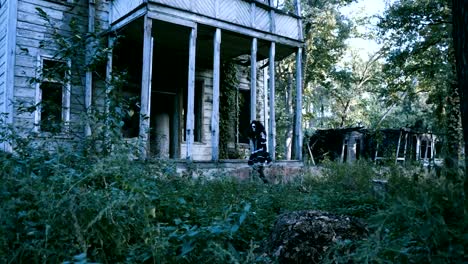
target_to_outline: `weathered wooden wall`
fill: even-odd
[[[200,80],[203,81],[203,101],[202,108],[203,106],[202,137],[202,142],[195,142],[192,147],[193,159],[196,160],[211,160],[212,151],[211,148],[211,133],[210,129],[211,121],[211,116],[213,105],[213,71],[208,69],[198,69],[195,74],[196,80]],[[186,149],[187,145],[184,141],[181,145],[181,158],[186,158]]]
[[[69,24],[73,19],[77,22],[80,33],[85,35],[87,31],[88,21],[88,0],[80,0],[73,3],[39,0],[19,0],[17,13],[18,15],[17,28],[16,55],[14,91],[14,122],[26,131],[31,131],[35,121],[33,113],[16,111],[20,105],[25,105],[30,106],[36,103],[36,98],[38,90],[38,85],[31,83],[31,79],[37,77],[40,64],[41,55],[51,57],[57,56],[57,47],[54,43],[51,33],[53,28],[38,15],[37,8],[41,8],[49,17],[54,27],[64,36],[72,34]],[[81,133],[83,129],[82,118],[84,111],[84,81],[81,83],[75,83],[70,87],[71,91],[70,106],[70,119],[71,127],[75,133]],[[108,28],[108,3],[105,1],[96,1],[96,26],[99,30]],[[45,40],[47,45],[40,46]],[[75,62],[69,61],[73,66]]]

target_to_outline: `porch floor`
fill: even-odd
[[[193,177],[206,177],[208,178],[231,177],[241,180],[255,179],[257,176],[257,171],[247,164],[247,160],[219,160],[218,162],[208,161],[199,161],[175,160],[177,174],[182,175],[189,175]],[[269,166],[265,167],[265,174],[268,180],[273,183],[288,182],[297,177],[301,177],[304,172],[304,162],[297,160],[279,160],[274,162]]]

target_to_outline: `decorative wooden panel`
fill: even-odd
[[[195,1],[189,0],[157,0],[152,2],[157,2],[181,9],[190,11],[191,9],[191,3]]]
[[[243,28],[259,30],[265,32],[270,32],[272,23],[269,8],[260,4],[254,5],[255,2],[244,0],[149,0],[150,6],[150,12],[155,11],[183,19],[187,17],[195,22],[219,27],[218,22],[224,23],[228,28],[232,28],[232,25],[239,26],[243,26],[237,31],[244,32]],[[275,13],[275,32],[272,34],[287,37],[293,39],[299,39],[299,27],[296,18],[280,13]],[[115,0],[112,2],[113,8],[113,22],[135,9],[139,5],[146,1],[144,0]],[[213,18],[219,21],[214,23]],[[192,16],[193,13],[200,16]]]
[[[264,9],[260,8],[257,8],[256,13],[255,23],[254,27],[257,29],[264,31],[269,31],[270,29],[270,19],[269,12]]]
[[[237,11],[236,6],[234,1],[230,0],[218,0],[220,1],[219,8],[219,18],[220,18],[226,21],[227,21],[238,24],[237,23],[237,18],[236,13]]]
[[[295,39],[299,38],[298,37],[298,23],[296,18],[289,16],[281,14],[276,14],[276,29],[277,34]]]
[[[112,22],[114,22],[121,18],[130,12],[143,3],[143,0],[134,0],[130,1],[126,0],[114,0],[112,6]]]
[[[235,1],[235,3],[237,19],[238,24],[242,24],[241,25],[250,27],[251,25],[251,7],[250,3],[243,1]]]
[[[211,17],[215,17],[215,0],[206,0],[204,1],[194,1],[193,4],[193,12]]]

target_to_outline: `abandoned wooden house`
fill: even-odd
[[[33,132],[38,140],[49,137],[61,140],[73,140],[70,135],[71,129],[85,137],[94,134],[93,127],[83,121],[83,115],[96,107],[102,106],[107,94],[105,86],[97,80],[90,70],[81,76],[82,84],[71,83],[59,72],[57,78],[40,78],[40,72],[58,64],[72,65],[79,62],[58,59],[59,50],[53,45],[42,45],[43,41],[52,38],[52,24],[63,35],[71,35],[70,22],[74,21],[83,35],[98,32],[112,50],[108,55],[105,76],[110,77],[114,69],[127,72],[128,80],[120,92],[127,98],[136,98],[135,118],[126,120],[123,131],[125,137],[137,139],[139,152],[144,157],[157,157],[194,160],[219,160],[220,104],[220,84],[222,80],[222,61],[234,60],[242,61],[244,65],[238,76],[239,82],[237,89],[238,95],[247,103],[239,111],[240,118],[233,127],[237,136],[232,139],[231,145],[240,144],[248,145],[248,140],[241,134],[251,120],[259,120],[265,124],[268,134],[269,149],[275,158],[275,107],[275,62],[296,55],[296,85],[295,116],[294,146],[295,160],[302,160],[301,108],[302,86],[302,49],[303,43],[300,1],[296,1],[292,13],[275,8],[271,0],[36,0],[0,0],[0,111],[3,115],[3,122],[22,128],[25,133]],[[61,106],[54,108],[40,107],[41,101],[50,100]],[[29,112],[19,111],[19,106],[39,106]],[[52,23],[46,24],[38,11],[39,7],[48,17]],[[4,141],[1,149],[9,151],[15,148]],[[35,84],[31,79],[39,79]]]

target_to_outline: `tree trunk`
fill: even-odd
[[[468,19],[467,6],[468,4],[466,0],[452,0],[452,11],[453,29],[452,34],[455,52],[456,67],[458,84],[460,96],[460,106],[463,130],[465,153],[465,193],[467,189],[468,163],[468,94],[468,45],[467,41],[468,27]]]

